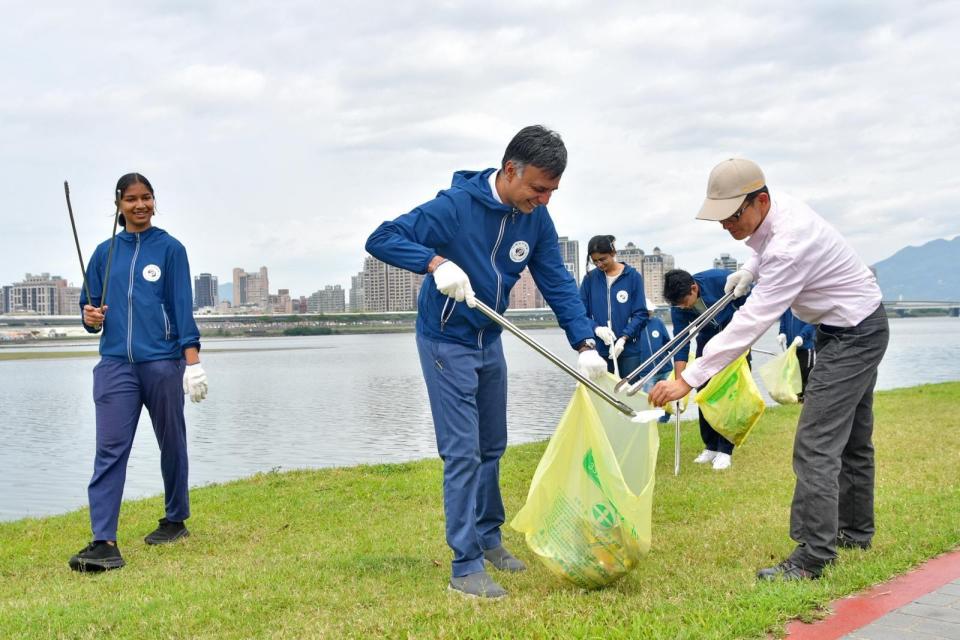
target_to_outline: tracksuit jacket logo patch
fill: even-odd
[[[511,247],[509,253],[510,259],[514,262],[519,263],[524,261],[529,253],[530,248],[528,243],[522,240],[514,243]]]
[[[155,282],[159,280],[161,276],[161,270],[158,265],[153,264],[149,264],[144,268],[142,272],[143,278],[149,282]]]

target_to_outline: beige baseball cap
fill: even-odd
[[[747,159],[739,158],[731,158],[720,163],[712,169],[708,180],[707,196],[696,218],[701,220],[720,221],[732,216],[742,204],[748,194],[765,186],[765,176],[757,164]]]

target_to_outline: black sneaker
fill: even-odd
[[[843,549],[853,549],[868,550],[871,546],[871,540],[858,540],[851,537],[842,530],[838,534],[836,540],[836,547]]]
[[[122,568],[125,564],[117,545],[95,540],[69,559],[69,567],[75,571],[84,572],[97,572]]]
[[[147,544],[154,545],[170,543],[182,538],[189,536],[189,532],[183,522],[176,522],[170,521],[165,518],[160,518],[158,528],[146,536],[144,540]]]
[[[808,570],[798,565],[788,559],[775,566],[762,569],[757,572],[757,579],[763,581],[789,581],[814,580],[820,578],[820,573]]]

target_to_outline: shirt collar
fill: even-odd
[[[495,170],[491,172],[488,180],[493,198],[500,204],[504,204],[500,197],[497,191],[496,186],[496,179],[499,171]]]

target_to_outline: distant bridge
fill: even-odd
[[[912,315],[919,315],[912,312],[923,311],[946,311],[951,317],[960,317],[960,301],[888,301],[884,300],[883,304],[889,315],[901,317]]]

